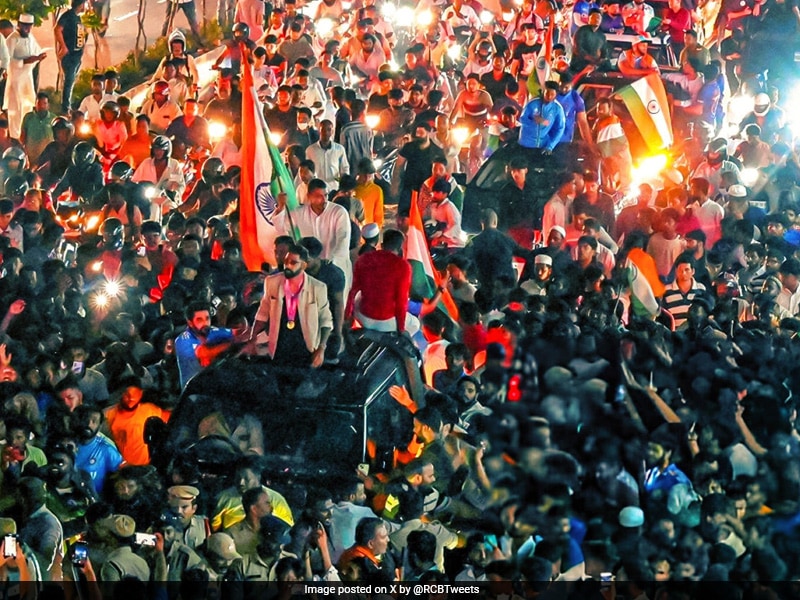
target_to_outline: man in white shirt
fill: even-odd
[[[133,183],[148,182],[153,183],[161,190],[170,194],[174,205],[180,204],[186,185],[181,166],[177,159],[171,158],[172,142],[162,134],[155,137],[151,145],[151,157],[144,160],[137,168],[132,178]],[[164,202],[164,198],[157,198],[153,202]],[[161,210],[165,215],[170,209],[166,208]],[[162,172],[159,178],[158,172]]]
[[[145,101],[141,108],[140,113],[146,115],[150,120],[150,128],[152,132],[159,134],[163,134],[172,122],[178,117],[182,115],[182,111],[176,102],[170,99],[170,90],[168,81],[160,80],[154,84],[152,98]]]
[[[479,17],[475,10],[470,5],[464,5],[463,0],[454,0],[453,4],[444,11],[442,15],[442,21],[447,22],[451,31],[463,28],[469,28],[473,30],[479,30],[481,27],[481,22]]]
[[[709,198],[710,186],[709,182],[706,178],[695,177],[690,182],[690,199],[694,214],[700,222],[701,228],[706,236],[706,247],[711,248],[722,236],[722,227],[721,223],[724,216],[724,208]]]
[[[377,81],[379,68],[385,63],[385,54],[376,44],[377,40],[375,36],[368,34],[360,42],[361,49],[354,53],[350,63],[352,68],[357,75],[364,77],[371,81]]]
[[[103,93],[104,78],[102,74],[94,74],[91,80],[91,93],[83,98],[79,106],[78,110],[82,112],[87,122],[93,124],[101,118],[101,108],[104,94]]]
[[[466,245],[462,238],[461,219],[461,214],[448,197],[451,190],[451,184],[445,179],[437,179],[432,186],[432,196],[431,213],[432,219],[436,221],[437,230],[432,239],[433,245],[443,245],[449,248],[462,248]]]
[[[323,245],[322,260],[329,260],[345,273],[345,286],[344,295],[346,296],[352,282],[352,271],[349,250],[351,222],[347,211],[344,207],[327,201],[327,185],[320,179],[312,179],[308,184],[306,203],[291,212],[291,222],[287,214],[284,195],[279,195],[274,220],[277,235],[290,235],[293,227],[299,229],[299,237],[316,237]]]
[[[317,176],[321,179],[330,187],[338,187],[338,182],[343,175],[349,174],[350,168],[344,147],[337,143],[332,141],[333,133],[333,123],[328,119],[321,121],[320,130],[320,140],[306,148],[306,158],[314,162]]]
[[[779,270],[779,277],[783,284],[783,288],[776,298],[776,303],[793,317],[797,315],[800,310],[800,262],[793,258],[788,258],[781,266]]]
[[[10,134],[12,138],[18,139],[20,135],[22,117],[33,109],[35,102],[36,90],[33,79],[33,71],[36,65],[43,60],[46,56],[31,33],[35,18],[29,14],[20,14],[17,29],[6,40],[8,53],[10,58],[3,106],[7,112]]]

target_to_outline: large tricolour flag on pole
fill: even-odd
[[[417,200],[415,193],[411,201],[405,256],[412,267],[411,295],[420,298],[429,299],[434,296],[440,281],[438,274],[434,268],[432,258],[428,248]],[[454,319],[458,319],[458,309],[449,292],[445,290],[441,296],[440,307]]]
[[[617,93],[627,107],[636,125],[649,149],[655,151],[671,146],[673,142],[673,138],[671,118],[667,96],[663,83],[657,73],[652,73],[621,89]]]
[[[263,114],[261,103],[258,99],[253,80],[252,66],[243,59],[243,93],[241,130],[242,134],[242,166],[240,192],[240,234],[244,261],[249,271],[260,271],[263,261],[274,265],[274,241],[276,234],[273,217],[277,204],[276,198],[281,191],[287,194],[286,206],[289,211],[297,208],[297,201],[292,179],[277,147],[271,142],[269,129]]]

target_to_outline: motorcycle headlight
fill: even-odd
[[[218,141],[224,138],[227,134],[228,129],[226,125],[223,123],[215,121],[208,122],[208,134],[211,141]]]
[[[454,139],[459,146],[463,145],[466,142],[470,135],[470,131],[467,127],[461,126],[453,129],[452,131]]]
[[[322,18],[317,21],[315,27],[316,31],[319,37],[324,38],[330,37],[334,30],[335,25],[334,21],[328,18]]]
[[[104,288],[104,292],[107,296],[112,298],[120,296],[121,288],[119,282],[115,280],[110,280],[106,282]]]
[[[423,27],[427,27],[431,25],[433,21],[433,13],[429,10],[425,10],[416,15],[416,21],[419,26]],[[400,22],[405,22],[405,20],[401,19]],[[400,12],[398,11],[398,17]]]
[[[102,292],[99,292],[93,296],[93,303],[96,308],[103,309],[107,307],[109,303],[110,299],[106,293]]]
[[[450,59],[456,61],[461,55],[461,46],[458,44],[453,44],[447,48],[447,54]]]
[[[96,230],[100,223],[100,215],[90,215],[86,221],[85,228],[87,231],[91,231]]]

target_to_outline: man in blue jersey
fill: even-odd
[[[97,493],[102,495],[106,479],[112,473],[117,471],[124,461],[114,442],[99,431],[104,419],[103,410],[95,406],[84,404],[76,408],[72,415],[72,426],[78,441],[77,453],[75,460],[75,467],[88,473],[91,478]]]
[[[175,353],[177,358],[180,377],[181,389],[185,388],[189,380],[201,370],[207,361],[209,361],[221,351],[227,348],[233,340],[233,334],[230,329],[211,327],[211,315],[209,307],[205,303],[196,302],[189,305],[186,310],[187,329],[175,339]]]
[[[561,139],[565,128],[564,108],[556,101],[558,90],[557,82],[547,81],[540,97],[535,98],[527,103],[519,120],[521,125],[519,144],[526,148],[541,149],[545,154],[550,154]]]

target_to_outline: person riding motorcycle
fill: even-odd
[[[226,59],[230,61],[230,67],[233,71],[238,73],[241,68],[242,58],[241,44],[245,45],[247,50],[252,51],[257,47],[254,42],[249,39],[250,29],[248,25],[238,21],[232,28],[232,37],[224,41],[225,48],[213,65],[212,69],[216,70],[220,68],[223,63]]]
[[[103,196],[106,200],[100,212],[102,220],[106,221],[111,218],[117,218],[124,225],[126,238],[132,240],[138,237],[140,228],[143,221],[142,214],[136,205],[127,201],[124,186],[120,183],[112,183],[106,186]]]
[[[172,150],[172,142],[167,136],[159,135],[153,139],[151,146],[151,156],[143,161],[136,170],[132,178],[132,182],[149,182],[155,185],[157,189],[163,192],[162,197],[168,200],[162,212],[166,213],[181,202],[186,185],[181,164],[176,159],[171,158]],[[154,197],[153,201],[158,202]]]
[[[225,166],[222,160],[217,157],[210,157],[205,162],[201,170],[201,180],[198,181],[191,193],[183,204],[178,209],[181,213],[188,214],[194,214],[207,204],[215,200],[219,200],[222,190],[224,190],[227,184],[227,180]]]
[[[722,174],[726,172],[733,173],[737,182],[739,181],[740,173],[740,167],[735,163],[739,160],[729,156],[727,148],[727,140],[724,138],[716,138],[709,143],[705,150],[704,156],[704,160],[700,162],[691,175],[691,178],[703,178],[709,181],[710,187],[709,194],[713,197],[718,191],[722,184]]]
[[[144,219],[150,218],[151,208],[151,203],[148,197],[148,189],[153,189],[149,184],[141,183],[136,183],[131,180],[135,170],[125,161],[116,161],[111,167],[109,174],[110,183],[116,183],[122,186],[124,195],[126,202],[137,207],[140,211]]]
[[[57,199],[64,191],[71,190],[72,194],[81,199],[84,203],[91,204],[102,189],[104,184],[103,168],[97,160],[97,152],[93,146],[87,142],[78,142],[73,149],[71,160],[72,164],[66,171],[63,177],[52,192],[53,198]]]
[[[22,204],[25,195],[30,187],[26,175],[22,174],[15,174],[4,181],[4,196],[5,196],[13,201],[15,206]]]
[[[119,105],[114,101],[106,101],[101,108],[101,119],[96,123],[95,132],[98,143],[99,150],[104,160],[107,165],[113,164],[128,136],[127,127],[119,120],[120,110]]]
[[[117,281],[121,273],[123,249],[125,245],[125,228],[121,221],[117,218],[111,217],[102,222],[99,228],[99,233],[101,240],[98,246],[102,251],[99,258],[102,273],[108,281]]]
[[[184,35],[181,31],[176,29],[168,37],[169,54],[163,58],[151,80],[152,83],[164,79],[165,71],[165,65],[169,61],[176,65],[179,75],[185,78],[190,89],[190,93],[194,94],[193,87],[197,85],[199,77],[197,67],[193,57],[185,53],[186,45],[186,40]]]
[[[28,160],[24,148],[17,146],[11,146],[4,151],[0,160],[0,181],[4,181],[14,175],[24,173],[28,166]]]
[[[57,183],[62,177],[71,164],[72,151],[77,142],[74,138],[74,128],[72,124],[67,118],[59,116],[54,119],[51,124],[54,138],[45,148],[39,157],[37,163],[37,171],[43,180],[43,185],[48,188]]]

